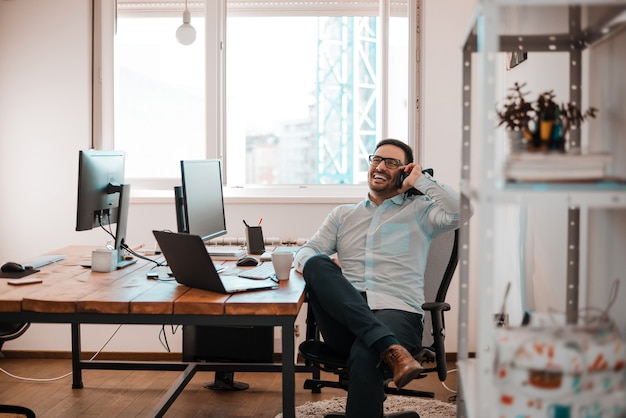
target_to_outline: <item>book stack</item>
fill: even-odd
[[[504,167],[505,178],[510,181],[531,182],[568,182],[597,181],[605,178],[607,164],[611,162],[611,156],[606,154],[573,155],[560,153],[521,153],[509,155]]]

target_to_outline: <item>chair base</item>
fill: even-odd
[[[384,390],[386,394],[395,395],[416,397],[427,398],[435,398],[435,392],[424,391],[412,389],[408,389],[393,387],[389,386],[390,380],[385,383]]]
[[[331,388],[342,389],[347,391],[348,387],[348,379],[343,375],[339,377],[339,381],[330,381],[319,379],[306,379],[303,387],[316,393],[321,393],[321,389],[325,387]],[[394,386],[389,386],[390,380],[386,380],[384,390],[387,395],[395,395],[428,398],[435,398],[435,392],[423,391],[412,389],[397,388]]]

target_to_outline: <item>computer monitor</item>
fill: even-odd
[[[76,230],[81,231],[90,230],[97,227],[105,228],[107,225],[116,224],[115,232],[110,232],[115,238],[115,246],[118,256],[118,269],[134,263],[136,259],[124,256],[130,188],[130,184],[124,184],[125,155],[124,151],[88,150],[80,150],[79,155],[78,192]]]
[[[178,232],[189,233],[200,236],[205,241],[227,234],[222,186],[221,161],[217,159],[209,159],[207,160],[181,160],[181,170],[182,186],[176,187],[175,191],[177,222]]]

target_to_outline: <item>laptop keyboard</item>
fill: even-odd
[[[238,274],[239,277],[258,280],[262,280],[270,278],[275,277],[275,272],[272,263],[264,263],[260,265],[250,269],[248,269]]]

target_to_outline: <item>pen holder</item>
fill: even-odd
[[[264,239],[261,226],[246,226],[246,237],[247,253],[252,254],[259,255],[265,253],[265,246]]]

